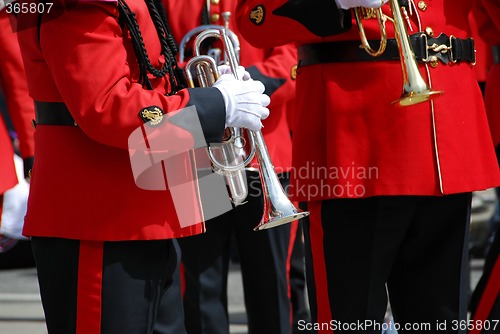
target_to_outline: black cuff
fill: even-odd
[[[264,84],[265,88],[265,89],[264,93],[269,96],[270,96],[286,82],[286,79],[282,78],[274,78],[266,76],[260,72],[258,68],[254,66],[251,66],[246,69],[249,73],[251,75],[252,79],[260,81]]]
[[[351,20],[351,11],[338,8],[334,0],[297,0],[287,2],[273,11],[273,15],[287,17],[300,23],[313,34],[322,37],[326,37],[349,31],[352,25]]]
[[[33,167],[34,161],[34,157],[32,156],[23,159],[23,163],[24,177],[27,178],[31,176],[31,171]]]
[[[221,92],[217,88],[211,87],[206,88],[189,88],[190,99],[187,106],[195,106],[201,125],[204,136],[207,143],[221,143],[225,127],[225,117],[226,119],[225,103]]]

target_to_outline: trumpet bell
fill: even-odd
[[[262,133],[259,131],[257,132],[251,132],[254,138],[259,169],[259,174],[261,182],[264,204],[264,208],[262,218],[260,222],[254,229],[256,231],[274,227],[294,221],[308,216],[310,212],[303,212],[295,207],[288,197],[279,180],[272,164],[270,158]]]
[[[431,100],[444,94],[444,91],[436,91],[428,89],[420,92],[416,91],[412,91],[404,92],[401,97],[397,100],[394,101],[390,104],[402,107],[410,106]]]
[[[262,230],[275,227],[292,222],[293,221],[301,219],[308,216],[310,212],[305,212],[298,209],[287,199],[286,200],[287,203],[279,201],[278,203],[273,203],[267,200],[264,206],[264,214],[260,223],[253,229],[256,231]]]
[[[387,39],[386,29],[385,24],[387,20],[391,20],[394,25],[395,38],[397,43],[402,68],[403,80],[403,93],[399,99],[390,104],[402,107],[409,106],[424,102],[440,96],[445,92],[431,90],[424,80],[419,70],[418,65],[405,24],[405,20],[402,13],[398,0],[388,0],[393,18],[392,19],[383,14],[381,8],[375,9],[358,8],[354,11],[356,20],[358,27],[363,49],[370,55],[375,57],[381,55],[385,50]],[[369,44],[363,27],[362,20],[363,17],[368,18],[377,17],[381,35],[380,49],[374,51]]]

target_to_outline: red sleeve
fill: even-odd
[[[474,46],[476,50],[476,64],[474,67],[474,71],[476,75],[476,79],[480,82],[485,82],[487,77],[489,67],[491,62],[491,58],[490,45],[483,39],[481,34],[479,34],[478,27],[475,16],[471,12],[469,16],[469,22],[471,30],[471,35],[474,40]]]
[[[34,141],[33,134],[34,130],[30,123],[34,117],[34,103],[29,95],[23,63],[16,34],[12,30],[9,19],[5,11],[0,11],[0,53],[1,57],[0,66],[0,82],[6,101],[8,111],[13,123],[20,142],[20,150],[23,158],[33,157],[34,153]]]
[[[265,85],[266,89],[265,93],[271,97],[271,103],[269,109],[281,105],[292,99],[295,93],[295,81],[292,75],[293,68],[297,63],[297,54],[296,47],[290,44],[266,50],[267,55],[261,62],[255,62],[246,69],[251,73],[253,79],[259,80]]]
[[[314,41],[349,30],[351,26],[350,12],[341,10],[336,5],[334,0],[329,1],[319,0],[240,0],[237,5],[236,14],[237,25],[244,38],[256,47],[267,48],[298,42]]]
[[[54,19],[45,16],[40,29],[40,45],[44,59],[62,99],[81,128],[88,136],[101,143],[126,149],[129,135],[143,123],[138,116],[140,110],[145,107],[158,106],[165,112],[175,111],[189,104],[196,104],[190,97],[194,95],[198,97],[205,95],[216,95],[218,116],[225,115],[222,96],[215,90],[205,90],[203,94],[192,94],[194,91],[182,90],[175,95],[165,96],[165,90],[146,90],[133,80],[121,28],[118,21],[118,11],[116,3],[98,2],[79,2],[76,7]],[[148,46],[147,34],[154,31],[150,22],[144,22],[138,17],[139,26],[150,24],[149,30],[143,30],[146,45]],[[224,126],[222,121],[220,134]]]
[[[250,42],[253,46],[261,48],[269,48],[294,42],[294,35],[302,32],[302,26],[292,23],[288,18],[276,16],[270,17],[272,12],[287,1],[281,0],[267,0],[262,1],[256,0],[244,0],[238,2],[236,10],[236,17],[238,29],[242,34],[246,40]]]
[[[476,0],[474,3],[473,13],[477,24],[478,31],[480,35],[488,44],[493,45],[500,45],[500,2],[497,0]]]

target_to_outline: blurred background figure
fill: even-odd
[[[474,0],[474,12],[479,34],[486,42],[491,50],[491,64],[489,68],[486,81],[484,98],[491,132],[496,151],[497,157],[500,162],[500,105],[498,102],[498,95],[500,92],[500,2],[496,0]],[[486,257],[482,276],[473,293],[471,299],[471,310],[472,318],[477,322],[487,323],[487,320],[500,320],[500,300],[499,296],[500,286],[500,237],[498,221],[493,218],[491,229],[492,240]],[[485,328],[474,328],[469,334],[484,333],[496,333],[498,329],[494,330],[492,326],[482,326]],[[496,189],[498,199],[500,192],[498,187]]]
[[[33,129],[31,122],[34,117],[34,101],[29,97],[24,68],[16,35],[13,31],[5,9],[0,5],[0,90],[3,95],[1,106],[2,115],[0,119],[0,238],[0,268],[6,268],[30,266],[34,265],[29,241],[21,235],[28,193],[28,185],[25,179],[28,175],[33,163],[34,148]]]
[[[494,229],[500,218],[498,209],[497,197],[493,188],[488,190],[472,192],[471,219],[470,251],[471,257],[484,258],[491,242]],[[471,29],[471,35],[474,39],[474,44],[476,52],[476,63],[474,67],[475,75],[484,98],[485,87],[489,69],[492,61],[491,49],[489,44],[484,40],[478,30],[475,14],[471,11],[469,15],[469,22]]]

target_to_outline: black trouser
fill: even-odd
[[[187,329],[189,334],[229,334],[229,325],[227,303],[227,284],[231,236],[235,233],[238,249],[242,275],[249,334],[277,333],[290,334],[290,308],[288,294],[286,263],[290,236],[290,225],[288,224],[262,231],[252,231],[259,222],[263,213],[263,206],[260,183],[257,175],[248,173],[249,187],[248,202],[206,223],[207,233],[178,240],[182,250],[182,259],[185,271],[185,285],[184,303]]]
[[[402,326],[398,333],[460,333],[453,326],[454,322],[466,319],[468,244],[468,233],[471,195],[469,193],[437,197],[400,196],[357,199],[338,199],[308,203],[311,212],[310,223],[305,230],[309,253],[306,257],[308,273],[308,283],[313,321],[325,320],[325,310],[337,324],[335,333],[380,333],[379,328],[351,325],[367,320],[382,324],[389,294],[395,322]],[[420,326],[415,330],[403,330],[405,326]],[[322,279],[320,272],[326,274],[326,281]],[[432,326],[426,332],[422,326]],[[338,327],[338,322],[348,325]]]
[[[304,256],[304,248],[303,233],[302,220],[299,220],[297,230],[290,259],[290,269],[289,274],[290,290],[291,304],[293,317],[292,324],[292,334],[306,334],[306,332],[299,329],[299,321],[310,321],[309,307],[308,306],[306,296],[306,280]],[[300,207],[304,210],[307,209]]]
[[[147,333],[164,334],[179,334],[185,333],[179,281],[178,256],[173,240],[104,242],[94,242],[42,237],[32,237],[32,246],[36,262],[42,302],[49,334],[143,334]]]

